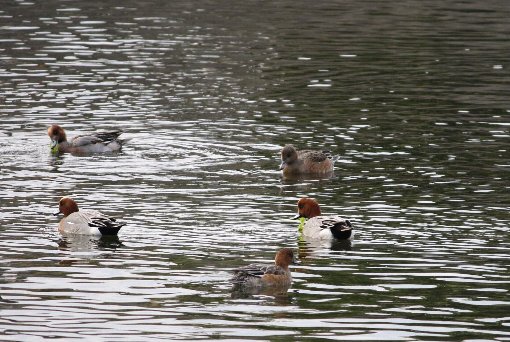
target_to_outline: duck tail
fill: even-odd
[[[117,224],[114,226],[99,228],[98,226],[98,229],[102,235],[117,235],[119,231],[125,224]]]
[[[92,221],[94,222],[89,223],[89,226],[97,228],[102,235],[117,235],[119,231],[125,224],[126,223],[119,223],[118,221],[117,223],[115,219],[107,218],[102,218],[100,219],[96,219]]]
[[[339,155],[335,155],[329,150],[322,150],[321,152],[329,159],[334,163],[339,160],[341,156]]]
[[[117,131],[113,131],[99,132],[95,133],[95,136],[100,139],[106,142],[119,140],[118,138],[123,132],[120,130],[115,130]]]
[[[347,218],[344,222],[339,222],[330,227],[331,232],[332,234],[336,239],[343,240],[349,239],[351,237],[353,228],[351,223]]]
[[[132,140],[132,137],[128,137],[130,138],[121,138],[123,139],[117,138],[115,141],[119,143],[121,147],[131,140]]]
[[[334,164],[336,162],[342,157],[340,155],[331,155],[330,158]]]
[[[247,279],[247,275],[245,273],[241,272],[235,272],[233,276],[230,278],[230,282],[231,282],[234,284],[242,284]]]
[[[123,146],[132,139],[131,137],[127,138],[121,137],[123,138],[119,138],[119,135],[123,133],[124,132],[119,131],[117,132],[111,132],[112,134],[114,133],[117,135],[115,136],[112,135],[113,139],[110,139],[107,143],[108,147],[109,147],[114,151],[121,151]]]

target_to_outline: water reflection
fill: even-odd
[[[118,236],[111,236],[107,235],[103,236],[96,236],[73,234],[65,234],[58,242],[58,249],[62,251],[75,252],[88,252],[92,250],[110,251],[114,252],[119,248],[124,247]]]
[[[249,287],[243,286],[239,284],[233,284],[231,291],[231,299],[242,299],[253,298],[259,296],[263,296],[274,297],[275,304],[282,305],[286,305],[290,304],[291,300],[290,296],[287,293],[290,287],[291,286],[281,287],[261,288]]]
[[[61,153],[57,154],[51,153],[51,151],[49,152],[50,154],[49,162],[48,164],[52,167],[51,171],[56,172],[58,172],[60,167],[64,164],[64,162],[65,154]]]
[[[322,194],[321,190],[329,188],[337,184],[335,184],[338,179],[333,174],[325,178],[319,178],[312,176],[303,176],[292,178],[284,177],[280,178],[280,194],[285,196],[287,194],[292,193],[296,193],[297,195],[296,199],[292,199],[289,203],[295,206],[297,201],[300,197],[314,196],[321,191],[321,196]],[[295,211],[295,208],[291,209]],[[288,216],[291,216],[290,212]]]
[[[351,251],[353,244],[353,242],[349,240],[327,240],[307,239],[301,236],[298,243],[299,249],[299,256],[304,258],[311,257],[316,253],[320,253],[324,252],[324,249],[329,249],[333,251]]]
[[[282,175],[282,184],[286,184],[290,185],[305,181],[311,181],[324,182],[336,176],[334,172],[329,172],[331,173],[326,173],[319,175],[312,175],[306,174],[296,175],[292,174]]]

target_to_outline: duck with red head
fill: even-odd
[[[98,235],[117,235],[118,232],[125,224],[117,222],[116,219],[107,216],[96,210],[84,209],[86,210],[80,210],[76,202],[72,198],[64,197],[59,202],[59,212],[54,215],[64,214],[64,216],[59,223],[59,231],[64,234]]]
[[[51,144],[50,146],[52,153],[68,153],[79,154],[102,153],[116,152],[121,150],[122,144],[125,140],[117,139],[122,132],[118,131],[106,132],[98,132],[93,134],[77,136],[68,141],[64,130],[61,126],[54,124],[48,128],[47,133],[51,140]]]
[[[63,214],[65,218],[66,217],[73,213],[78,212],[79,210],[77,203],[71,198],[67,197],[63,197],[59,202],[59,212],[56,214]]]
[[[245,289],[256,290],[264,290],[268,288],[274,289],[281,292],[286,292],[292,283],[291,273],[288,265],[296,263],[293,250],[289,248],[283,248],[276,253],[274,265],[263,265],[253,264],[239,268],[234,270],[234,275],[231,280],[237,288],[241,287]]]
[[[353,228],[351,222],[347,219],[335,215],[331,216],[325,216],[321,215],[320,207],[317,201],[312,198],[305,197],[300,199],[298,202],[298,212],[294,219],[304,218],[306,220],[302,232],[305,237],[313,239],[328,240],[338,239],[339,240],[351,240],[353,237]]]

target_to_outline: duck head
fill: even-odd
[[[67,141],[66,134],[63,128],[58,125],[54,124],[48,128],[47,133],[51,140],[51,145],[50,145],[52,152],[58,152],[58,144]]]
[[[289,248],[284,248],[280,250],[276,253],[275,260],[275,265],[279,266],[283,268],[287,268],[291,264],[296,264],[297,262],[295,258],[293,250]]]
[[[281,154],[281,159],[282,161],[280,166],[280,170],[283,170],[287,165],[291,164],[296,161],[298,157],[296,149],[291,145],[287,145],[282,149]]]
[[[296,216],[294,216],[294,219],[304,218],[307,219],[313,218],[313,217],[321,215],[321,211],[318,203],[315,199],[306,197],[305,198],[301,198],[298,202],[297,207],[298,205],[298,212]]]
[[[77,203],[72,199],[68,197],[63,197],[59,202],[59,212],[58,212],[53,215],[56,215],[63,214],[64,216],[65,217],[75,212],[79,211]]]

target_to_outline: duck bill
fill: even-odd
[[[61,211],[58,212],[53,214],[53,216],[57,216],[63,213],[59,212]]]
[[[303,217],[300,213],[296,214],[292,219],[296,219],[295,220],[299,219]]]
[[[287,163],[283,161],[282,162],[280,165],[279,170],[283,170],[287,165]]]
[[[58,141],[59,140],[53,139],[50,145],[50,150],[52,154],[58,154],[59,152],[59,146]]]

